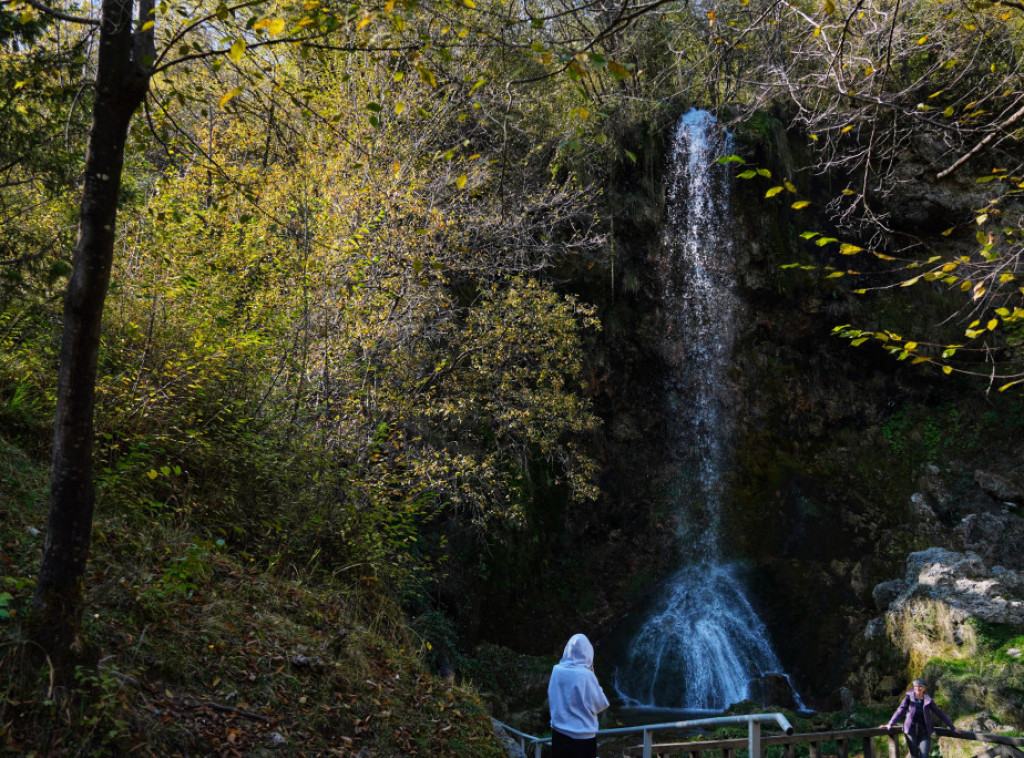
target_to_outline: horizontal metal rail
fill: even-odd
[[[598,730],[597,737],[635,733],[643,733],[642,758],[653,758],[653,735],[655,731],[663,731],[723,726],[739,724],[747,724],[748,728],[747,744],[751,758],[760,758],[762,741],[761,734],[761,723],[772,722],[776,724],[788,735],[792,735],[793,728],[784,715],[777,713],[765,713],[740,716],[714,717],[692,720]],[[492,721],[506,731],[518,737],[520,745],[526,753],[532,745],[535,758],[541,758],[542,746],[551,744],[551,737],[536,737],[517,730],[497,720]]]
[[[822,747],[824,743],[835,742],[837,758],[848,758],[852,753],[848,742],[855,740],[862,741],[864,758],[877,758],[873,743],[874,737],[888,737],[888,758],[900,758],[902,751],[900,745],[901,731],[897,728],[862,728],[808,733],[766,736],[761,739],[761,747],[772,745],[783,747],[783,758],[793,758],[795,744],[808,744],[810,758],[822,758]],[[1024,738],[936,728],[935,736],[988,743],[994,745],[974,758],[1024,758],[1024,753],[1016,749],[1024,746]],[[735,751],[749,745],[747,740],[737,738],[708,741],[661,743],[652,746],[652,751],[658,755],[683,754],[691,758],[701,758],[705,752],[720,751],[723,758],[733,758]],[[624,750],[625,755],[646,755],[640,746]],[[755,753],[750,753],[750,758],[762,758]]]

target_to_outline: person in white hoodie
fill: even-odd
[[[582,634],[574,634],[566,645],[560,662],[553,667],[548,689],[548,696],[550,705],[552,736],[552,758],[596,758],[596,733],[598,729],[598,714],[610,705],[593,671],[594,649],[588,638]]]

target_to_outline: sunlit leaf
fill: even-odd
[[[237,63],[243,58],[246,48],[245,40],[237,39],[232,44],[228,52],[228,57],[233,61]],[[223,105],[224,101],[220,103]]]
[[[240,86],[237,86],[223,95],[218,102],[218,107],[223,108],[232,99],[240,94],[244,91],[244,87]]]

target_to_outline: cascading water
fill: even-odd
[[[667,197],[667,227],[664,241],[667,254],[663,299],[667,313],[665,352],[674,369],[668,392],[678,424],[678,438],[672,442],[684,480],[679,484],[680,542],[689,562],[666,583],[664,590],[631,643],[624,663],[615,670],[614,687],[628,705],[719,711],[749,696],[750,680],[782,670],[763,625],[748,602],[734,566],[722,562],[719,543],[724,471],[727,467],[733,419],[729,411],[729,374],[739,308],[734,279],[734,261],[729,213],[729,172],[715,160],[731,150],[731,136],[705,111],[691,110],[680,120],[673,142]]]

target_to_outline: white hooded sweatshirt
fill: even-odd
[[[598,729],[597,714],[608,707],[609,703],[592,670],[594,655],[593,646],[584,634],[574,634],[568,642],[560,662],[553,667],[548,689],[552,728],[572,738],[583,739],[594,737]]]

